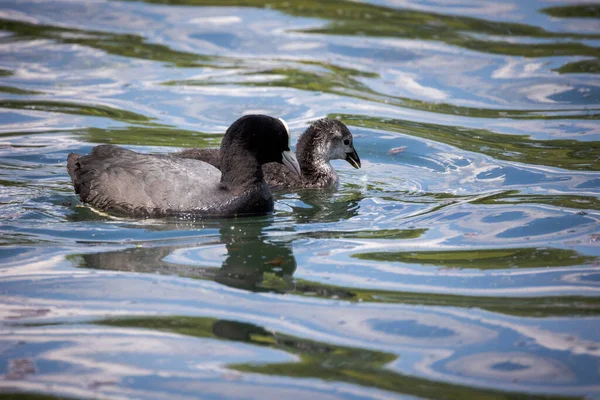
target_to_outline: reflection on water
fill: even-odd
[[[350,399],[407,397],[450,398],[594,398],[600,396],[600,202],[600,79],[600,22],[597,5],[562,1],[413,1],[397,0],[265,2],[256,0],[34,1],[4,1],[0,6],[0,357],[0,391],[13,398],[198,398],[305,398]],[[293,143],[310,122],[321,117],[339,118],[350,126],[364,167],[355,171],[342,161],[333,163],[341,178],[336,190],[277,192],[273,216],[224,220],[142,220],[115,218],[78,203],[64,166],[68,152],[87,153],[97,143],[114,143],[147,153],[170,153],[182,147],[216,147],[230,122],[251,111],[285,118],[291,129]]]
[[[213,223],[219,231],[218,237],[212,238],[198,247],[183,246],[139,247],[107,252],[73,255],[80,267],[97,269],[166,274],[199,279],[209,279],[228,286],[253,291],[287,291],[293,288],[292,276],[296,268],[296,261],[289,243],[270,240],[263,230],[270,225],[271,218],[255,218],[247,220],[225,220]],[[153,229],[168,229],[173,226],[162,225],[148,228]]]

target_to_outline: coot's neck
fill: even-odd
[[[330,143],[321,139],[316,131],[306,131],[297,143],[296,153],[302,173],[304,179],[311,183],[315,183],[318,181],[333,181],[337,180],[337,175],[330,163]]]
[[[243,149],[237,148],[234,154],[221,151],[221,186],[233,191],[241,190],[253,185],[260,184],[263,180],[263,176],[262,167],[256,158],[256,155],[247,150]]]

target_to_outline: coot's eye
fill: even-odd
[[[350,140],[349,139],[345,139],[343,143],[345,144],[343,145],[349,145],[350,144]]]

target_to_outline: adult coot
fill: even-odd
[[[330,187],[336,184],[338,180],[338,175],[330,163],[331,159],[343,159],[356,168],[361,168],[360,159],[353,145],[353,135],[343,122],[334,119],[324,118],[312,123],[298,140],[296,152],[301,170],[301,176],[292,173],[287,169],[278,164],[269,163],[263,166],[265,180],[272,188],[283,189],[316,188]],[[215,148],[206,148],[204,149],[187,149],[173,155],[180,157],[201,160],[220,168],[220,157],[219,150]]]
[[[82,200],[102,210],[123,215],[138,216],[196,215],[205,216],[230,216],[267,213],[273,211],[273,200],[268,186],[263,179],[262,165],[271,162],[282,163],[299,176],[300,169],[296,158],[289,148],[289,132],[284,121],[263,115],[249,115],[240,118],[227,129],[220,147],[220,171],[211,165],[202,161],[171,156],[142,154],[112,145],[102,145],[95,147],[89,155],[68,154],[67,169],[73,182],[75,190]]]

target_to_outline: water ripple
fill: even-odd
[[[0,390],[17,398],[33,393],[65,397],[142,398],[266,398],[491,398],[598,397],[600,346],[600,214],[599,43],[598,6],[558,2],[395,0],[277,2],[185,0],[105,1],[24,1],[0,5],[0,314]],[[270,216],[224,220],[119,219],[78,202],[64,166],[68,152],[87,153],[97,143],[112,143],[146,153],[168,153],[184,147],[216,147],[231,121],[246,113],[264,113],[287,119],[293,143],[312,121],[322,117],[338,118],[349,126],[363,165],[359,171],[339,160],[332,162],[341,179],[337,190],[275,192],[275,212]]]

